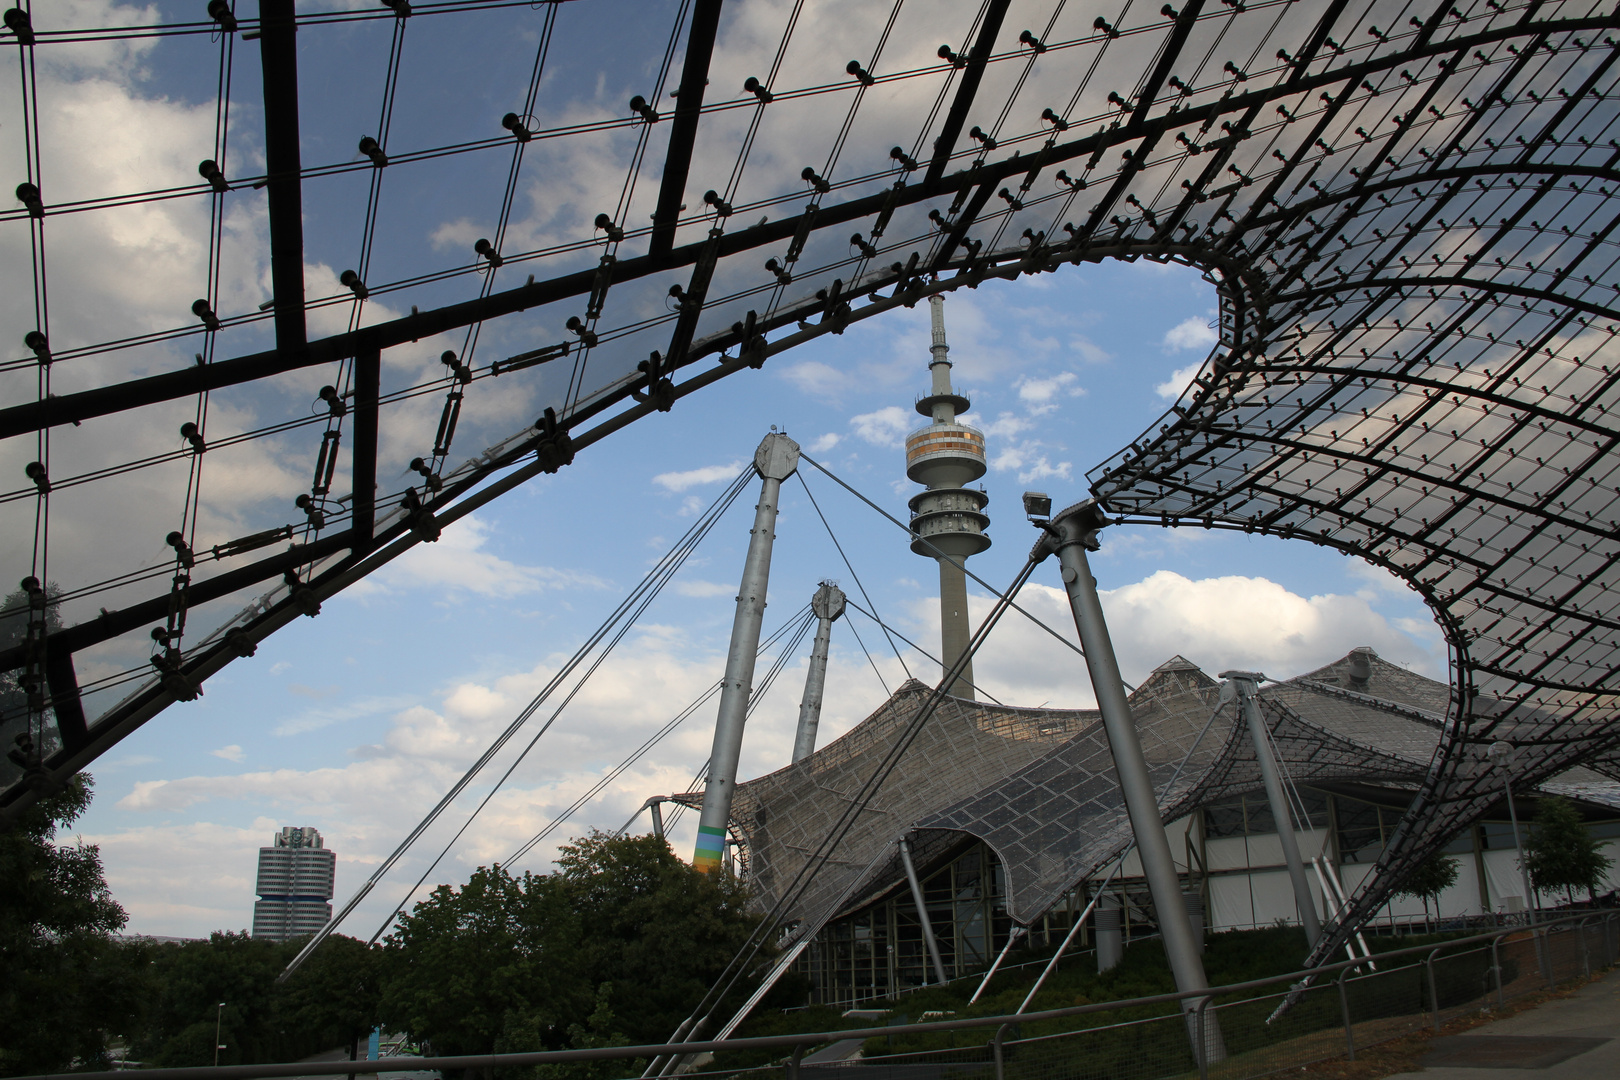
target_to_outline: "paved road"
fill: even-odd
[[[1429,1060],[1435,1061],[1420,1072],[1401,1073],[1389,1080],[1590,1080],[1602,1077],[1620,1077],[1620,971],[1611,974],[1582,988],[1569,998],[1552,1001],[1463,1035],[1437,1040]],[[1493,1061],[1490,1067],[1440,1063],[1446,1060]]]

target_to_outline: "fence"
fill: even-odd
[[[145,1080],[231,1080],[432,1070],[482,1071],[485,1077],[521,1067],[621,1060],[627,1078],[660,1055],[679,1051],[702,1065],[682,1068],[683,1080],[728,1076],[744,1080],[1157,1080],[1168,1077],[1245,1080],[1357,1052],[1465,1014],[1499,1008],[1507,1002],[1600,971],[1620,960],[1620,912],[1601,912],[1480,934],[1433,946],[1392,950],[1366,958],[1190,994],[1168,994],[1011,1016],[977,1017],[930,1023],[680,1044],[469,1056],[142,1070]],[[885,1053],[884,1042],[911,1037],[949,1038],[952,1046],[912,1053]],[[818,1062],[807,1050],[857,1040],[867,1052],[855,1060]],[[76,1080],[130,1080],[127,1072],[62,1074]]]

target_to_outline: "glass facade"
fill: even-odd
[[[795,968],[810,977],[815,988],[812,1000],[819,1004],[851,1004],[883,997],[935,981],[921,926],[910,890],[902,880],[885,898],[828,925],[802,955]],[[1005,943],[1012,924],[1005,911],[1003,867],[989,846],[974,840],[954,854],[946,864],[920,877],[927,913],[948,978],[954,978],[986,970]]]
[[[814,1004],[852,1006],[911,990],[935,981],[912,895],[903,877],[882,898],[824,928],[794,966],[811,979]],[[925,903],[947,976],[953,980],[986,971],[1007,942],[1012,923],[1005,910],[1003,867],[990,845],[972,839],[954,851],[943,865],[920,875]],[[1300,786],[1296,791],[1310,829],[1332,830],[1341,865],[1374,863],[1390,840],[1405,808]],[[1274,835],[1275,821],[1264,793],[1252,793],[1199,810],[1205,840]],[[1141,877],[1126,877],[1109,887],[1121,897],[1121,926],[1125,940],[1157,931],[1151,896]],[[1089,901],[1090,893],[1084,884],[1068,892],[1031,927],[1031,943],[1037,948],[1058,943]],[[1442,851],[1455,855],[1494,850],[1517,847],[1508,822],[1486,821],[1455,834]],[[1205,891],[1206,921],[1210,916],[1209,879],[1279,869],[1273,865],[1204,870],[1189,841],[1189,858],[1196,859],[1184,887]],[[1599,838],[1620,838],[1620,820],[1597,820],[1587,826]],[[1074,945],[1075,950],[1090,948],[1090,930],[1083,928]],[[1406,793],[1388,790],[1368,795],[1392,800]]]

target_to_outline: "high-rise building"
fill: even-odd
[[[310,936],[319,931],[331,919],[335,872],[335,853],[324,848],[322,836],[312,827],[284,827],[275,835],[272,846],[260,848],[252,937],[281,941]]]
[[[966,652],[970,637],[965,573],[961,565],[968,557],[988,549],[992,540],[984,533],[990,522],[984,511],[989,499],[985,491],[964,486],[987,472],[983,433],[956,420],[971,407],[969,401],[952,388],[943,317],[943,297],[931,295],[931,393],[916,402],[917,411],[933,421],[906,438],[907,477],[929,489],[910,499],[913,552],[938,560],[942,626],[941,659],[947,673]],[[947,689],[955,697],[976,698],[970,660]]]

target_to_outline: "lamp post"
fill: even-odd
[[[219,1041],[221,1032],[222,1012],[225,1002],[219,1002],[216,1012],[216,1032],[214,1052],[214,1064],[216,1068],[219,1063],[219,1051],[225,1047]]]

